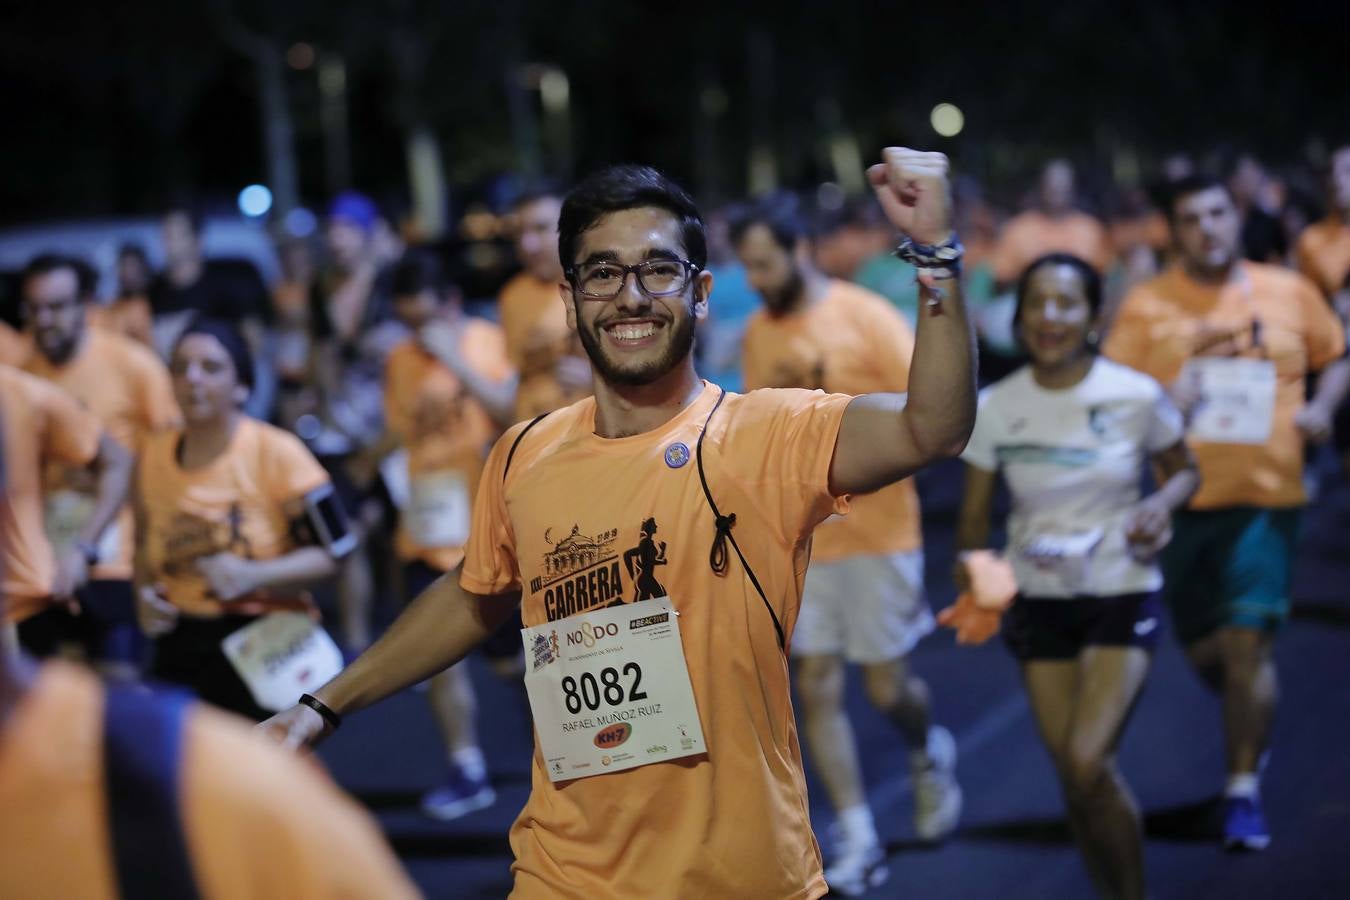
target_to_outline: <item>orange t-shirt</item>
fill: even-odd
[[[448,476],[458,476],[470,500],[477,487],[485,455],[499,431],[486,411],[470,396],[450,370],[410,339],[393,348],[386,364],[385,407],[387,425],[402,441],[408,453],[408,472],[411,490],[417,492],[421,486]],[[513,371],[506,356],[501,328],[482,319],[468,318],[460,334],[460,352],[474,371],[495,382],[510,379]],[[395,546],[401,559],[420,560],[437,569],[448,572],[463,560],[463,546],[420,546],[405,523],[401,522]]]
[[[536,746],[530,798],[511,830],[516,898],[673,897],[817,898],[826,890],[808,814],[803,769],[791,702],[788,664],[768,612],[734,554],[723,578],[708,565],[715,520],[700,486],[696,442],[722,390],[707,383],[695,401],[663,426],[629,438],[603,439],[594,434],[596,402],[588,398],[545,418],[520,441],[505,477],[507,455],[524,425],[509,429],[490,454],[479,490],[460,583],[469,591],[487,595],[522,589],[522,619],[530,627],[638,596],[628,551],[641,547],[644,520],[653,519],[664,565],[646,574],[677,608],[683,649],[709,753],[554,785]],[[721,513],[738,516],[733,533],[791,641],[816,524],[848,503],[829,494],[828,481],[837,433],[850,397],[797,390],[765,390],[746,395],[728,394],[705,432],[704,463],[709,487]]]
[[[55,366],[40,353],[33,353],[24,370],[61,387],[98,418],[108,434],[131,452],[137,454],[147,434],[176,426],[181,418],[167,368],[151,350],[119,334],[90,328],[75,355],[63,365]],[[43,488],[51,501],[56,493],[74,493],[81,502],[74,507],[72,519],[61,524],[50,520],[58,515],[57,506],[49,504],[47,527],[69,535],[83,526],[96,501],[96,475],[86,467],[72,468],[55,462],[47,466]],[[107,549],[99,564],[91,570],[91,577],[98,579],[129,580],[132,576],[134,549],[134,515],[128,503],[99,543]]]
[[[164,585],[167,599],[188,614],[210,618],[228,613],[257,614],[273,609],[308,607],[308,594],[269,592],[223,604],[213,596],[196,566],[196,559],[227,551],[249,559],[272,559],[296,549],[290,522],[304,514],[300,502],[305,494],[329,482],[329,476],[296,436],[268,424],[241,415],[227,449],[208,465],[185,471],[176,459],[181,431],[159,432],[146,441],[139,463],[138,492],[145,528],[142,539],[149,580]]]
[[[1296,254],[1299,271],[1313,281],[1328,298],[1346,287],[1350,277],[1350,225],[1344,222],[1334,213],[1323,220],[1308,226],[1301,234],[1296,246]]]
[[[43,610],[50,596],[57,562],[44,525],[44,500],[41,487],[44,464],[57,459],[72,466],[88,466],[97,457],[102,431],[98,419],[58,387],[16,369],[0,365],[0,427],[3,431],[6,503],[0,503],[0,555],[3,559],[3,589],[7,602],[6,621],[19,622]]]
[[[94,306],[90,308],[89,321],[96,327],[131,339],[148,348],[153,348],[153,316],[148,299],[143,296],[120,297],[107,306]]]
[[[1072,253],[1090,263],[1103,273],[1113,260],[1113,253],[1106,229],[1098,219],[1083,212],[1070,212],[1060,217],[1053,218],[1033,209],[1016,216],[1005,225],[995,248],[992,261],[996,281],[1001,284],[1016,282],[1029,264],[1042,255],[1053,252]]]
[[[809,310],[776,318],[761,309],[750,318],[743,342],[744,383],[747,390],[768,387],[794,387],[853,395],[906,391],[915,338],[903,317],[888,301],[859,286],[833,280],[825,297]],[[877,555],[916,550],[922,543],[918,497],[912,479],[905,479],[869,495],[853,498],[847,517],[833,517],[816,529],[811,559],[826,562],[863,555]]]
[[[1305,501],[1302,478],[1304,444],[1293,418],[1305,401],[1306,376],[1343,355],[1346,343],[1340,323],[1310,281],[1283,268],[1243,261],[1238,275],[1221,286],[1201,284],[1176,266],[1129,291],[1102,350],[1108,357],[1145,373],[1167,386],[1175,380],[1189,358],[1206,355],[1205,347],[1237,345],[1241,357],[1270,359],[1275,365],[1276,389],[1271,438],[1263,445],[1202,442],[1187,438],[1202,473],[1200,488],[1189,504],[1193,510],[1246,506],[1274,508],[1301,506]],[[1260,319],[1261,347],[1252,346],[1253,321]]]
[[[17,368],[23,366],[33,349],[31,339],[24,333],[17,331],[6,323],[0,321],[0,365],[12,366]]]
[[[185,722],[181,764],[180,809],[189,857],[201,896],[213,900],[262,898],[401,898],[418,896],[369,815],[334,787],[314,766],[268,744],[240,721],[199,704],[192,707]],[[108,817],[104,747],[104,688],[95,676],[69,664],[55,662],[44,665],[0,733],[0,896],[60,900],[115,900],[118,894]]]
[[[515,406],[517,420],[527,420],[570,404],[590,394],[589,390],[568,390],[556,379],[555,368],[559,360],[568,355],[586,359],[575,334],[567,324],[565,308],[559,294],[557,283],[539,280],[528,273],[520,273],[506,284],[499,297],[499,312],[509,358],[520,377]]]
[[[1111,246],[1122,252],[1141,245],[1156,251],[1165,251],[1171,242],[1171,231],[1166,216],[1154,210],[1139,216],[1117,219],[1110,223],[1109,232]]]

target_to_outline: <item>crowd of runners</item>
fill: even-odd
[[[1287,618],[1301,510],[1349,468],[1350,144],[1328,153],[1323,171],[1271,172],[1244,156],[1218,174],[1176,156],[1148,189],[1113,187],[1087,203],[1069,161],[1048,160],[1018,215],[1003,217],[939,154],[890,147],[868,172],[869,196],[779,193],[702,212],[683,188],[650,167],[611,166],[572,186],[532,185],[491,216],[518,264],[492,297],[471,296],[463,257],[405,240],[373,200],[351,191],[332,198],[320,236],[279,239],[280,278],[270,286],[249,262],[205,253],[211,221],[189,205],[164,212],[158,246],[123,245],[109,269],[57,245],[17,273],[14,326],[0,325],[0,426],[3,436],[0,578],[0,896],[100,896],[148,888],[137,842],[165,841],[168,875],[225,896],[400,896],[414,891],[366,816],[286,752],[315,746],[348,716],[408,687],[423,689],[444,743],[445,777],[421,798],[426,816],[454,820],[496,803],[466,657],[477,649],[530,713],[535,744],[530,798],[511,830],[515,897],[806,897],[861,894],[889,877],[845,700],[845,667],[856,664],[869,703],[890,722],[914,786],[913,834],[928,843],[957,834],[963,805],[955,740],[910,652],[944,622],[970,642],[999,635],[1016,661],[1084,866],[1102,897],[1145,897],[1141,812],[1114,759],[1163,630],[1171,630],[1223,713],[1223,846],[1255,852],[1272,841],[1260,790],[1279,687],[1271,648]],[[959,456],[966,472],[950,574],[961,596],[946,612],[930,608],[916,472]],[[836,817],[829,835],[808,821],[803,743]],[[172,685],[260,727],[252,734],[197,702],[146,699],[140,681]],[[105,849],[46,876],[73,836]],[[288,858],[263,864],[269,843]]]

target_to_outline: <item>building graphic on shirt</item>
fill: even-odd
[[[578,525],[573,524],[570,534],[555,543],[551,542],[549,530],[545,534],[545,540],[553,548],[544,554],[541,569],[542,575],[535,579],[531,589],[535,591],[582,571],[617,559],[617,554],[612,548],[618,532],[614,529],[603,532],[594,537],[582,534]]]
[[[556,542],[551,539],[551,529],[545,532],[545,542],[550,548],[541,557],[538,574],[528,580],[531,595],[541,594],[547,621],[553,621],[597,608],[665,596],[666,589],[656,576],[657,569],[667,565],[667,542],[657,540],[658,525],[654,516],[639,520],[635,545],[623,552],[622,559],[615,548],[620,529],[609,529],[592,536],[583,533],[579,524],[574,524],[568,534]]]

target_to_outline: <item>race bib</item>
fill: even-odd
[[[58,558],[66,553],[77,542],[79,535],[94,512],[96,498],[78,491],[70,490],[55,490],[44,496],[44,530]],[[100,563],[116,562],[121,552],[121,532],[119,520],[115,518],[104,530],[97,543]]]
[[[546,770],[552,782],[611,773],[652,763],[705,753],[706,747],[682,647],[677,614],[668,596],[596,610],[549,624],[522,629],[527,667],[525,681]]]
[[[1063,589],[1075,594],[1080,593],[1087,578],[1089,564],[1094,550],[1100,543],[1104,534],[1102,528],[1095,528],[1084,532],[1068,533],[1036,533],[1023,543],[1019,553],[1023,561],[1031,566],[1036,575],[1051,578]]]
[[[256,704],[264,709],[276,712],[292,707],[302,694],[316,689],[337,675],[343,668],[341,652],[328,634],[307,615],[297,612],[279,612],[265,615],[224,638],[221,645],[224,654],[248,688]]]
[[[467,543],[470,523],[471,509],[467,479],[460,473],[453,470],[420,474],[411,478],[408,504],[404,511],[405,524],[414,543],[428,549],[462,547]]]
[[[1273,424],[1276,388],[1275,364],[1268,360],[1220,358],[1197,358],[1187,362],[1187,368],[1193,370],[1198,382],[1200,400],[1192,413],[1189,429],[1190,436],[1203,442],[1262,445],[1269,440]]]

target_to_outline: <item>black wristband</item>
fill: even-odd
[[[298,702],[302,705],[306,706],[318,713],[333,730],[337,730],[341,724],[342,718],[328,706],[310,694],[306,693],[301,695]]]

